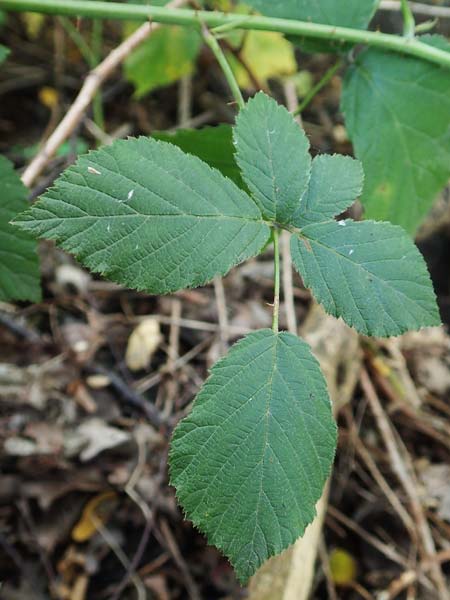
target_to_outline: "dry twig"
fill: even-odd
[[[80,122],[85,112],[102,85],[110,76],[117,67],[122,64],[132,51],[150,36],[161,25],[149,22],[142,25],[122,43],[116,48],[95,68],[88,75],[78,95],[62,120],[26,169],[22,177],[22,181],[27,187],[31,186],[44,169],[48,162],[55,154],[59,148],[67,139]],[[171,8],[177,8],[183,5],[186,0],[174,0],[167,5]]]
[[[366,370],[361,371],[361,385],[376,421],[379,430],[389,454],[393,470],[403,487],[408,497],[422,544],[422,552],[423,558],[435,557],[436,553],[435,543],[418,494],[418,485],[410,458],[406,450],[401,447],[401,443],[383,408],[373,385]],[[442,600],[450,600],[450,595],[446,582],[439,563],[433,560],[430,569],[430,574]]]

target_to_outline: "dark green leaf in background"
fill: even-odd
[[[401,225],[413,235],[428,212],[437,195],[450,178],[450,70],[421,60],[369,48],[360,54],[348,72],[343,91],[342,106],[348,131],[354,146],[356,156],[362,161],[366,178],[362,200],[367,218],[387,220]],[[424,40],[448,48],[448,42],[434,36],[423,36]]]
[[[378,5],[378,0],[300,0],[246,0],[246,3],[258,10],[265,15],[276,17],[340,26],[363,29],[367,27]]]
[[[174,433],[170,453],[171,482],[176,488],[178,498],[188,517],[231,561],[241,582],[245,582],[266,559],[281,552],[300,537],[315,515],[315,505],[321,495],[333,461],[336,441],[336,431],[325,381],[318,363],[305,342],[288,333],[275,333],[266,329],[251,334],[232,347],[228,354],[212,368],[211,374],[195,401],[191,414],[179,424]]]
[[[177,146],[185,152],[196,156],[232,180],[240,187],[245,187],[238,167],[234,158],[234,149],[232,137],[232,128],[228,125],[220,125],[216,127],[207,127],[200,129],[191,129],[179,130],[173,133],[159,132],[155,133],[152,137],[164,141],[169,142]]]
[[[29,210],[15,219],[18,226],[36,236],[55,240],[65,249],[75,254],[87,267],[131,288],[157,293],[164,293],[207,283],[217,275],[223,275],[233,266],[258,253],[269,238],[270,231],[255,203],[232,182],[194,156],[187,155],[174,145],[143,137],[119,141],[110,146],[79,158],[76,164],[65,171],[53,187]]]
[[[13,164],[4,157],[0,156],[0,301],[19,300],[39,301],[41,297],[39,265],[36,242],[27,234],[10,225],[10,221],[15,218],[17,214],[28,208],[27,190],[14,170]]]

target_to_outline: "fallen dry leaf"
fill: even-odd
[[[131,371],[137,371],[143,369],[147,369],[150,364],[151,359],[153,355],[158,348],[162,340],[159,323],[156,319],[150,317],[143,320],[134,330],[129,337],[125,358],[127,366]]]

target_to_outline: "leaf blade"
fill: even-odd
[[[334,217],[347,209],[362,192],[364,176],[361,163],[348,156],[338,155],[319,155],[313,160],[310,180],[308,188],[303,197],[300,206],[293,217],[292,222],[295,226],[301,227],[312,222],[319,222]]]
[[[247,0],[247,4],[249,4],[262,13],[268,16],[299,20],[331,25],[355,28],[366,29],[378,5],[378,0],[348,0],[344,3],[340,3],[333,0],[316,0],[314,3],[309,0],[285,0],[277,2],[273,0]]]
[[[289,223],[293,214],[300,203],[301,198],[306,189],[309,180],[311,165],[311,158],[309,152],[309,142],[305,134],[287,110],[261,91],[240,111],[233,131],[236,149],[236,160],[241,170],[243,177],[266,219],[283,223]],[[286,147],[290,148],[291,156],[290,160],[286,159]]]
[[[439,314],[434,293],[424,260],[408,235],[399,227],[390,224],[370,221],[356,222],[348,220],[339,222],[331,221],[309,225],[302,229],[300,237],[292,237],[291,246],[294,265],[302,277],[304,282],[328,313],[342,318],[362,334],[383,337],[399,335],[407,331],[440,324]]]
[[[269,237],[269,228],[262,220],[258,208],[246,194],[218,172],[193,156],[185,154],[172,144],[141,137],[135,139],[121,140],[108,147],[79,158],[76,164],[64,172],[57,182],[31,209],[16,219],[17,225],[34,235],[56,240],[62,248],[75,254],[85,266],[129,287],[154,293],[162,293],[205,284],[218,274],[224,275],[232,266],[258,253]]]
[[[29,193],[14,170],[12,163],[4,157],[0,155],[0,182],[2,189],[0,204],[0,301],[17,300],[38,302],[41,298],[39,263],[36,243],[30,236],[11,225],[10,221],[19,213],[28,207],[27,197]]]
[[[450,75],[446,70],[415,58],[399,56],[378,50],[370,49],[360,54],[345,78],[341,107],[345,117],[347,129],[354,145],[356,156],[362,161],[366,177],[366,184],[362,200],[367,218],[391,221],[400,225],[413,235],[429,210],[436,196],[445,185],[450,175]]]
[[[233,346],[228,355],[213,367],[209,378],[196,400],[191,414],[179,424],[174,433],[170,454],[171,482],[177,489],[177,496],[190,518],[231,560],[242,583],[270,556],[279,553],[298,538],[315,515],[315,504],[321,494],[333,460],[336,438],[336,432],[325,382],[317,362],[304,342],[290,334],[261,330],[251,334]]]
[[[234,159],[234,149],[232,135],[232,129],[230,125],[223,124],[213,127],[206,127],[199,129],[186,129],[178,130],[173,133],[157,132],[151,136],[156,139],[168,142],[178,146],[182,150],[199,158],[214,168],[218,170],[225,176],[229,178],[240,187],[246,189],[241,176],[240,171]]]

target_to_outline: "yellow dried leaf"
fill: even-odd
[[[46,107],[51,110],[57,106],[59,99],[59,95],[56,89],[48,86],[45,86],[39,89],[38,95],[39,101]]]
[[[330,555],[330,569],[332,578],[335,584],[341,586],[349,585],[355,579],[357,571],[357,567],[355,559],[345,550],[340,548],[335,548]]]
[[[108,491],[97,495],[88,502],[84,508],[80,519],[74,527],[72,531],[72,539],[76,542],[84,542],[90,539],[98,530],[98,525],[104,525],[109,519],[117,504],[117,497],[116,492]]]
[[[143,320],[133,331],[129,338],[125,358],[126,364],[130,370],[135,371],[145,369],[149,366],[152,356],[158,348],[162,340],[159,323],[156,319],[150,317]]]
[[[297,72],[297,64],[295,58],[294,49],[291,43],[286,40],[283,35],[275,32],[263,32],[251,31],[247,34],[241,54],[243,61],[256,76],[263,85],[267,85],[269,79],[290,76]],[[239,63],[235,57],[230,57],[230,61],[234,72],[240,87],[247,88],[252,86],[248,71]]]
[[[39,36],[43,27],[45,19],[45,15],[38,13],[29,12],[21,13],[21,18],[24,23],[28,38],[32,40],[36,40]]]

